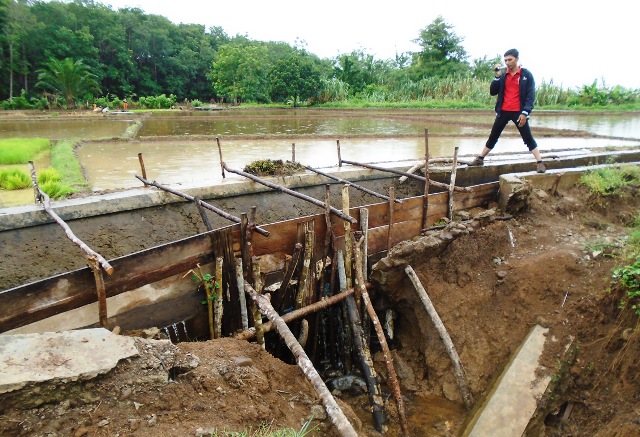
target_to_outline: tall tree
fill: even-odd
[[[299,101],[308,99],[317,96],[320,89],[321,77],[319,72],[315,67],[308,55],[303,53],[299,54],[292,54],[287,58],[279,60],[270,71],[268,76],[271,86],[271,96],[273,100],[280,101],[290,98],[293,100],[293,106],[297,107]]]
[[[213,62],[212,69],[209,76],[217,95],[226,97],[235,103],[241,101],[268,102],[267,73],[270,67],[268,61],[269,54],[266,46],[262,44],[243,44],[231,43],[220,47],[217,59]]]
[[[95,92],[99,92],[99,87],[95,77],[80,60],[75,61],[71,58],[66,58],[63,60],[51,59],[45,64],[45,68],[39,70],[38,81],[36,85],[55,94],[63,97],[68,106],[76,107],[76,99],[90,95]]]
[[[432,23],[420,31],[420,35],[414,42],[418,43],[423,49],[417,53],[417,59],[413,66],[423,77],[447,77],[459,74],[465,74],[469,71],[469,66],[467,62],[468,55],[462,44],[463,38],[459,37],[453,30],[453,26],[449,24],[439,15]]]

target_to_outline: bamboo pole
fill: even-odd
[[[294,310],[282,316],[282,318],[286,323],[294,321],[309,314],[317,312],[342,301],[354,293],[354,289],[352,288],[335,295],[320,299],[319,301],[305,307]],[[234,338],[242,340],[249,340],[256,335],[255,328],[249,328],[248,330],[242,331],[234,335]],[[274,327],[270,321],[262,324],[264,334],[274,329]]]
[[[264,338],[264,333],[262,321],[261,311],[257,304],[257,300],[254,299],[253,311],[255,332],[256,332],[256,339],[258,344],[264,349],[266,349],[266,346]],[[252,274],[253,278],[254,290],[258,295],[262,295],[262,282],[260,272],[260,268],[259,263],[257,259],[252,259]],[[248,285],[245,283],[245,291]]]
[[[146,185],[150,185],[185,199],[191,201],[195,202],[199,205],[217,214],[222,217],[235,223],[240,223],[241,219],[230,214],[220,209],[193,196],[178,191],[153,181],[149,181],[137,175],[135,177]],[[261,228],[256,226],[255,230],[262,235],[269,237],[269,232]]]
[[[410,265],[405,268],[405,272],[411,280],[425,308],[432,320],[442,340],[454,366],[454,371],[463,399],[465,405],[467,409],[471,409],[473,405],[473,400],[466,378],[464,370],[455,347],[448,333],[433,304],[412,267]]]
[[[336,177],[332,175],[328,174],[309,166],[304,165],[302,166],[308,170],[328,178],[344,184],[348,184],[358,190],[379,198],[386,200],[389,200],[389,197],[383,194],[378,193],[367,188],[344,179]],[[398,203],[402,203],[402,200],[396,199],[395,201]]]
[[[222,338],[222,328],[223,306],[223,283],[222,279],[223,267],[223,263],[224,257],[218,256],[215,261],[216,262],[215,273],[215,290],[217,291],[217,295],[216,299],[214,303],[214,338]]]
[[[361,255],[360,250],[361,239],[355,242],[356,275],[357,279],[357,285],[377,335],[380,344],[387,368],[389,381],[394,393],[397,406],[401,429],[404,436],[408,436],[409,434],[404,404],[397,375],[393,364],[391,355],[382,327],[371,302],[365,284],[364,277],[362,271]]]
[[[297,363],[306,377],[312,385],[323,402],[327,414],[337,429],[341,436],[350,437],[357,437],[357,433],[337,403],[305,352],[283,320],[273,308],[267,299],[253,290],[249,284],[245,284],[245,290],[251,297],[264,315],[274,324],[279,334],[282,338],[287,346],[296,358]]]
[[[306,201],[322,208],[325,207],[324,203],[316,199],[289,189],[285,187],[269,182],[244,171],[231,169],[224,164],[224,167],[227,171],[241,175],[247,178],[266,186]],[[335,208],[331,207],[330,209],[333,214],[338,216],[344,220],[354,223],[358,220],[348,215],[343,214],[343,213]]]
[[[459,148],[457,145],[454,150],[453,162],[452,166],[451,177],[448,196],[448,213],[447,217],[452,220],[453,212],[453,197],[454,193],[453,188],[455,185],[457,170],[457,164],[458,152]]]
[[[89,265],[94,275],[98,300],[99,311],[98,312],[100,326],[108,329],[107,302],[106,299],[106,293],[103,274],[96,257],[88,255],[87,257]]]
[[[36,173],[33,161],[29,161],[31,172],[32,183],[37,194],[37,200],[41,202],[45,210],[63,229],[68,238],[81,249],[90,257],[95,257],[98,262],[107,273],[107,274],[111,275],[114,270],[107,260],[89,247],[81,240],[77,238],[70,228],[55,212],[50,205],[50,199],[48,195],[38,187]]]
[[[247,310],[245,293],[243,292],[244,288],[243,263],[241,258],[236,258],[236,279],[239,292],[239,301],[240,305],[241,321],[243,330],[248,330],[248,317]]]

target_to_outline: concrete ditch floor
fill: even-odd
[[[548,329],[537,324],[531,331],[497,382],[494,389],[475,414],[468,427],[462,435],[466,437],[513,437],[522,435],[537,407],[537,401],[546,389],[551,379],[550,376],[541,377],[535,373],[539,366],[538,362],[543,350]]]
[[[91,379],[97,375],[106,373],[115,367],[119,360],[139,354],[132,337],[119,336],[103,328],[96,328],[61,332],[52,332],[37,334],[5,335],[0,336],[0,394],[11,392],[30,384],[54,380],[76,380]]]

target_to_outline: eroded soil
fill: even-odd
[[[540,410],[526,435],[565,436],[627,436],[640,434],[640,385],[637,374],[639,364],[638,317],[620,309],[621,291],[611,287],[611,271],[621,263],[630,218],[638,213],[638,193],[594,205],[581,188],[555,195],[534,192],[529,210],[509,220],[498,220],[454,240],[443,253],[413,266],[448,329],[465,368],[474,399],[480,400],[532,327],[538,323],[550,329],[539,372],[554,374],[548,395],[540,400]],[[24,398],[42,405],[19,408],[6,397],[1,405],[0,434],[39,436],[179,436],[208,435],[209,430],[255,432],[260,426],[300,428],[310,416],[318,417],[316,435],[335,435],[334,426],[322,414],[321,402],[297,366],[282,362],[253,343],[230,339],[174,345],[164,342],[139,340],[146,352],[88,383],[69,383],[58,387],[55,393],[35,389]],[[372,289],[373,298],[396,311],[394,340],[390,340],[409,416],[412,435],[458,435],[464,427],[464,410],[449,359],[431,322],[419,305],[412,285],[408,279],[394,296],[384,296]],[[344,393],[337,398],[360,435],[377,435],[365,410],[367,395],[352,397]],[[385,381],[386,370],[378,352],[375,360],[382,384],[388,414],[387,435],[399,435],[396,408]],[[448,408],[425,430],[419,417],[430,413],[418,408],[417,399],[436,395]]]

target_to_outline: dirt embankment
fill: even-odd
[[[640,388],[637,372],[640,353],[636,316],[619,308],[623,294],[609,284],[613,268],[620,264],[628,229],[624,225],[637,213],[640,202],[635,194],[594,207],[585,191],[577,188],[557,196],[534,192],[530,209],[511,220],[492,222],[452,241],[443,252],[412,265],[437,309],[459,353],[475,399],[480,400],[534,324],[542,324],[550,329],[539,371],[553,374],[550,390],[540,402],[540,412],[526,433],[533,436],[640,435],[640,424],[637,398]],[[223,339],[209,342],[180,344],[170,352],[151,348],[148,353],[117,366],[111,373],[79,386],[36,407],[22,409],[3,406],[0,418],[1,435],[149,436],[208,435],[210,429],[234,431],[245,429],[291,427],[299,429],[310,416],[320,417],[315,435],[333,435],[334,429],[310,385],[296,366],[282,362],[250,342]],[[414,407],[417,397],[442,396],[442,402],[462,406],[449,358],[430,320],[421,309],[408,277],[394,293],[371,290],[380,310],[392,309],[396,312],[394,340],[390,340],[407,405],[413,435],[458,435],[465,419],[459,414],[444,414],[427,429],[419,427],[419,417],[429,414]],[[344,392],[338,400],[360,435],[377,435],[365,410],[366,395],[351,397]],[[196,356],[200,364],[196,368],[163,367],[163,353]],[[389,416],[387,435],[399,435],[392,395],[385,402]],[[384,363],[375,360],[385,396],[391,392],[384,379]]]

